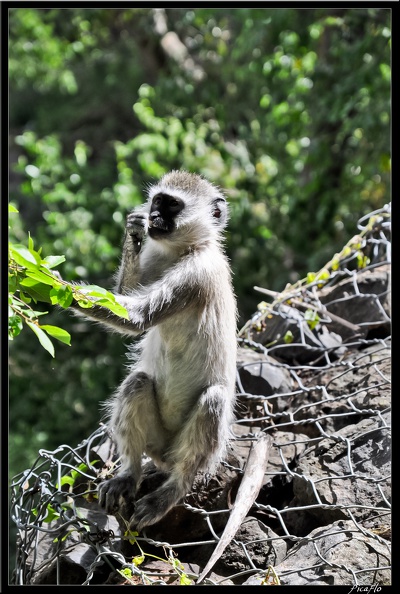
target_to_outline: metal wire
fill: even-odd
[[[234,428],[236,443],[243,444],[257,440],[260,431],[271,436],[273,452],[265,476],[265,484],[249,515],[263,518],[262,523],[275,531],[263,539],[247,540],[243,533],[237,534],[233,542],[242,551],[243,568],[219,578],[209,577],[204,583],[212,584],[241,583],[250,576],[266,575],[269,567],[257,564],[252,552],[252,546],[262,543],[268,547],[279,541],[287,544],[290,550],[308,543],[312,545],[315,556],[309,567],[292,566],[277,573],[281,584],[298,572],[334,570],[347,577],[349,585],[381,583],[383,574],[387,584],[390,579],[390,552],[387,529],[390,524],[390,476],[382,476],[370,466],[359,467],[356,446],[362,441],[384,448],[390,433],[391,346],[390,333],[374,334],[373,329],[390,323],[390,316],[383,304],[386,294],[362,293],[359,279],[373,269],[390,264],[390,204],[359,220],[360,236],[340,256],[325,278],[289,287],[268,306],[255,314],[238,336],[239,345],[266,356],[259,360],[238,365],[237,388],[238,418]],[[65,553],[84,542],[92,552],[94,557],[80,583],[91,586],[99,567],[109,566],[109,571],[128,570],[130,583],[168,585],[174,579],[182,579],[182,571],[169,565],[170,573],[149,571],[129,562],[119,551],[121,534],[88,515],[82,518],[82,500],[89,509],[102,471],[95,454],[111,440],[107,428],[102,425],[75,448],[63,444],[53,451],[40,450],[37,459],[31,468],[14,477],[11,486],[11,517],[18,530],[17,554],[13,583],[17,585],[30,585],[43,568],[54,566],[54,583],[60,584],[59,561]],[[358,332],[348,335],[341,345],[326,346],[321,342],[310,343],[305,326],[304,308],[299,307],[294,314],[288,304],[295,299],[318,310],[320,326],[329,327],[331,305],[356,298],[370,299],[375,306],[373,323],[358,323]],[[351,557],[333,560],[321,546],[325,531],[302,533],[292,518],[317,518],[324,517],[323,525],[339,538],[363,537],[386,548],[388,556],[376,555],[374,563],[361,569],[352,565]],[[202,515],[210,530],[207,538],[171,544],[142,536],[137,538],[138,543],[185,555],[180,561],[191,562],[190,551],[218,543],[220,530],[214,527],[216,519],[230,513],[229,509],[208,510],[183,502],[187,512]],[[243,372],[258,366],[262,377],[263,366],[270,366],[289,375],[292,389],[279,393],[253,394],[243,388]],[[300,328],[296,342],[279,341],[267,346],[258,342],[256,329],[267,317],[295,324]],[[298,467],[298,452],[315,451],[334,447],[342,463],[335,463],[319,476]],[[328,302],[320,299],[321,285],[325,291],[344,281],[351,283],[354,292]],[[292,486],[291,498],[283,497],[280,505],[268,495],[276,488],[273,481]],[[355,484],[367,486],[373,505],[368,505],[352,498]],[[328,495],[338,487],[350,497],[337,501]],[[226,461],[225,467],[240,474],[243,469]],[[308,498],[299,503],[295,495],[300,489]],[[357,423],[358,431],[346,433],[343,429]],[[189,571],[188,577],[195,583],[197,574]],[[47,547],[47,555],[39,554],[44,542]],[[296,352],[308,354],[304,360],[296,356]],[[362,269],[356,266],[365,256]]]

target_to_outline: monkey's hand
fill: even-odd
[[[128,214],[127,218],[126,227],[126,233],[131,237],[135,251],[137,254],[140,250],[142,245],[143,239],[147,232],[148,228],[149,216],[147,212],[135,210]]]

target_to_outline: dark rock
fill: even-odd
[[[244,543],[247,552],[253,563],[259,567],[276,566],[285,558],[287,551],[287,545],[284,540],[278,538],[277,534],[267,526],[255,518],[247,517],[243,522],[234,539],[227,547],[217,565],[217,570],[222,565],[231,570],[230,573],[239,572],[251,568],[247,555],[243,546],[239,545],[238,541]]]

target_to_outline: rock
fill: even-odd
[[[59,528],[62,524],[60,520],[49,523],[48,528],[51,532],[39,533],[38,545],[29,553],[27,564],[34,564],[36,568],[31,581],[31,585],[62,584],[81,584],[85,581],[86,577],[97,554],[95,543],[119,536],[118,524],[113,516],[107,516],[103,511],[95,511],[82,508],[75,508],[80,520],[87,519],[90,538],[94,539],[92,545],[81,541],[81,536],[72,525],[60,535]],[[58,539],[63,538],[67,533],[66,545],[57,559],[56,554],[58,547]],[[98,583],[95,578],[92,583]]]
[[[251,320],[248,339],[259,342],[257,353],[253,348],[239,348],[237,362],[239,392],[232,440],[224,461],[213,475],[199,473],[184,503],[176,506],[159,522],[143,530],[136,543],[120,537],[126,526],[98,508],[94,488],[112,471],[118,468],[117,453],[104,425],[67,455],[66,445],[50,453],[32,469],[13,482],[12,513],[22,539],[19,546],[15,583],[27,585],[84,584],[140,585],[146,583],[176,585],[181,583],[180,570],[194,582],[205,570],[219,542],[225,546],[203,585],[278,585],[340,585],[357,592],[356,588],[390,584],[391,492],[391,467],[390,414],[391,396],[390,271],[388,264],[374,265],[364,271],[338,271],[337,283],[307,295],[315,306],[325,306],[333,316],[331,322],[323,320],[312,331],[304,318],[304,309],[280,303],[258,333]],[[248,503],[227,545],[221,537],[229,521],[252,445],[262,432],[271,439],[267,465],[259,472],[257,483],[258,496],[237,498]],[[48,505],[65,511],[61,520],[47,523]],[[129,581],[130,561],[143,551],[143,559]],[[150,476],[142,482],[138,497],[155,489]],[[85,471],[72,478],[71,469],[86,460]],[[286,344],[283,336],[290,330],[295,342]],[[59,491],[59,476],[69,476]],[[169,557],[173,549],[179,569]],[[101,550],[108,552],[105,558],[96,556]],[[31,508],[37,508],[38,515],[33,517]],[[127,568],[125,577],[117,570]]]
[[[377,418],[363,420],[355,425],[350,425],[338,432],[336,436],[322,440],[319,444],[311,448],[301,459],[295,470],[293,481],[294,499],[290,506],[304,506],[318,503],[317,495],[321,503],[339,507],[334,509],[312,508],[309,513],[316,513],[321,523],[326,523],[335,519],[347,517],[346,506],[355,507],[351,510],[356,519],[361,519],[365,513],[363,508],[386,507],[383,497],[390,500],[391,448],[390,436],[388,430],[389,426],[379,422]],[[351,482],[342,477],[352,475]],[[390,421],[388,412],[382,418]]]
[[[333,313],[341,318],[359,326],[358,337],[366,338],[369,333],[376,335],[379,330],[381,336],[386,337],[391,334],[390,299],[390,268],[388,263],[375,268],[357,272],[356,276],[346,278],[333,286],[320,290],[319,299],[329,312]],[[355,334],[346,326],[333,320],[329,325],[329,330],[339,334],[344,341],[353,338]]]
[[[248,516],[243,522],[234,539],[227,547],[220,560],[217,565],[218,568],[221,564],[230,569],[232,573],[239,572],[251,568],[248,558],[243,547],[237,543],[238,540],[245,544],[246,551],[254,564],[260,567],[274,566],[280,563],[285,558],[287,551],[287,545],[285,541],[279,538],[277,534],[271,529],[255,518]]]
[[[249,348],[239,347],[237,355],[237,365],[240,379],[242,383],[243,391],[253,395],[261,394],[263,397],[283,393],[291,392],[293,386],[293,382],[289,372],[282,364],[272,357],[255,351]]]
[[[262,330],[251,329],[249,333],[250,338],[255,342],[268,347],[269,354],[285,362],[295,362],[304,364],[318,359],[329,348],[332,355],[339,356],[343,354],[345,350],[342,344],[342,339],[340,335],[330,331],[327,327],[321,324],[315,329],[311,331],[303,312],[291,306],[281,303],[271,313],[267,320],[263,322]],[[286,342],[284,338],[290,334],[291,342]]]
[[[391,584],[391,556],[390,549],[387,543],[382,543],[359,531],[353,521],[336,521],[331,526],[318,528],[310,533],[307,540],[296,543],[290,551],[284,561],[274,567],[282,585],[327,585],[336,586],[341,585],[352,586],[355,574],[359,585],[384,584]],[[374,571],[367,571],[374,568],[378,568]]]

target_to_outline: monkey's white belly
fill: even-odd
[[[188,415],[198,401],[200,395],[207,385],[207,368],[206,361],[201,361],[207,349],[199,349],[199,340],[195,341],[190,337],[195,330],[189,322],[186,331],[182,332],[181,324],[178,332],[173,330],[171,321],[170,323],[151,329],[144,338],[142,344],[142,351],[137,366],[153,378],[157,401],[164,426],[169,432],[176,433],[181,429]],[[178,334],[180,337],[179,342],[175,342]],[[193,375],[193,369],[198,371]],[[169,335],[175,339],[168,339]]]

